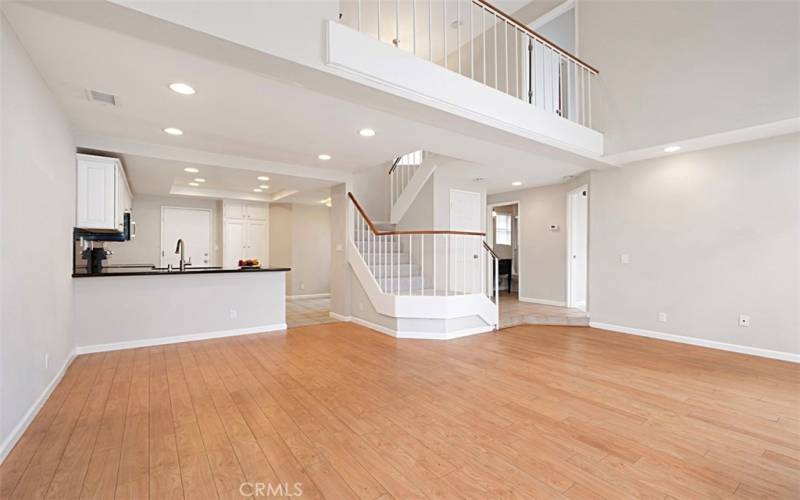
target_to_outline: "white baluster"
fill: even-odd
[[[482,81],[485,86],[486,84],[486,40],[485,17],[486,12],[485,8],[481,7],[481,19],[482,41],[482,61],[483,79]]]
[[[432,43],[432,0],[428,0],[428,25],[429,57],[429,61],[433,62],[432,61],[432,54],[433,50]]]
[[[399,14],[400,4],[399,0],[395,0],[395,21],[396,35],[394,43],[399,48],[400,43],[399,34]]]
[[[471,0],[468,2],[470,25],[470,74],[472,79],[474,79],[474,40],[473,17],[473,8]]]
[[[516,97],[520,99],[519,88],[519,39],[518,37],[519,31],[515,26],[514,31],[514,35],[515,57],[515,87]]]
[[[436,243],[437,235],[433,233],[432,237],[433,253],[433,266],[432,270],[433,276],[433,295],[436,296],[437,271],[436,267],[437,257],[437,250]]]
[[[412,52],[416,57],[416,0],[412,0]]]
[[[461,15],[460,17],[461,9],[460,5],[462,0],[456,0],[457,6],[457,40],[456,47],[458,54],[457,60],[458,62],[458,70],[459,74],[462,74],[461,47],[461,35],[460,37],[461,29]]]
[[[497,33],[498,29],[499,19],[495,14],[493,14],[494,20],[493,27],[494,47],[493,45],[494,53],[494,58],[493,62],[494,70],[494,88],[499,90],[498,73],[497,43]]]
[[[425,281],[424,262],[425,258],[424,245],[425,235],[421,233],[420,238],[420,243],[421,247],[420,251],[421,259],[421,295],[425,296],[424,295],[425,285],[424,287]]]
[[[412,234],[409,234],[409,254],[408,277],[408,295],[411,295],[412,284],[412,280],[411,278],[412,272],[411,272],[413,260],[412,257]]]
[[[587,76],[588,103],[588,127],[592,128],[592,110],[591,93],[592,75],[590,72]]]
[[[443,29],[443,66],[448,69],[447,36],[446,21],[447,17],[446,8],[447,1],[442,1],[443,9],[442,25]]]
[[[361,19],[362,21],[361,1],[362,0],[358,0],[357,5],[357,21],[358,31],[361,31],[362,26]]]
[[[508,46],[508,27],[509,23],[506,21],[504,21],[505,29],[504,41],[505,63],[505,81],[506,93],[510,92],[509,91],[509,70],[508,51],[509,53]]]
[[[445,238],[445,296],[449,295],[450,281],[450,243],[451,235],[448,233]]]
[[[379,40],[381,40],[381,1],[383,0],[377,0],[377,35]]]

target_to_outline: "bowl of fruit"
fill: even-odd
[[[240,268],[245,269],[257,269],[261,267],[259,259],[243,259],[238,262]]]

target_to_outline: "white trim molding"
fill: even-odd
[[[779,121],[693,138],[682,140],[678,140],[656,146],[614,154],[600,158],[600,161],[616,166],[620,166],[639,161],[665,156],[707,149],[783,135],[800,132],[800,117],[796,117]],[[677,144],[681,148],[679,153],[665,153],[663,148]]]
[[[527,25],[530,28],[535,31],[539,29],[546,24],[561,16],[563,14],[567,12],[575,6],[575,0],[567,0],[543,14]],[[576,39],[577,37],[577,28],[576,31]]]
[[[124,349],[155,346],[194,341],[213,339],[278,331],[287,329],[286,323],[275,324],[256,326],[237,329],[216,331],[182,335],[137,340],[75,347],[74,354],[82,354],[111,351]]]
[[[589,326],[595,328],[644,337],[697,346],[721,350],[791,362],[800,363],[800,354],[791,353],[722,342],[694,337],[684,336],[648,330],[599,322],[594,322],[590,321]]]
[[[521,302],[531,303],[545,305],[555,306],[562,307],[566,307],[566,302],[564,301],[551,300],[547,299],[532,298],[520,296],[517,299]]]
[[[75,353],[73,349],[67,356],[62,366],[40,395],[23,416],[5,440],[0,446],[0,465],[3,462],[22,436],[61,380],[75,357]]]
[[[492,332],[495,329],[490,325],[470,328],[448,332],[423,332],[396,330],[361,319],[357,317],[350,317],[350,321],[383,334],[400,339],[437,340],[450,340],[472,335]]]
[[[339,321],[345,322],[349,322],[353,319],[352,318],[351,316],[347,316],[331,311],[330,310],[329,315],[330,317]]]
[[[331,296],[330,293],[319,293],[315,294],[293,295],[286,296],[286,301],[297,300],[309,299],[324,298],[328,298]]]

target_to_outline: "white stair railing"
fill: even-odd
[[[485,233],[441,230],[407,231],[382,231],[372,222],[351,193],[349,197],[353,206],[352,240],[360,255],[373,277],[384,294],[403,296],[449,296],[483,294],[498,305],[498,258],[484,242]]]
[[[592,80],[598,75],[599,71],[483,0],[393,0],[373,1],[340,1],[342,22],[354,29],[369,34],[381,40],[523,101],[538,108],[592,128]]]
[[[425,156],[424,152],[420,150],[400,156],[395,161],[389,171],[391,200],[393,206],[395,205],[405,189],[413,178],[415,174],[420,167]]]

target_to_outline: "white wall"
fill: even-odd
[[[350,213],[350,202],[347,196],[348,187],[345,183],[331,187],[331,194],[332,206],[330,210],[330,234],[331,248],[330,289],[331,296],[330,305],[330,312],[346,317],[351,315],[351,277],[352,273],[347,262],[346,246],[349,237],[348,226],[352,216],[348,217]]]
[[[518,268],[520,285],[519,294],[520,298],[555,303],[561,305],[566,304],[566,259],[567,255],[566,206],[567,192],[579,186],[590,182],[589,174],[585,173],[568,182],[554,185],[490,195],[488,197],[488,204],[515,201],[519,201],[518,241],[519,245],[519,257]],[[557,224],[560,228],[556,231],[549,231],[550,224]],[[590,200],[592,190],[590,186]]]
[[[2,305],[0,319],[0,458],[2,459],[17,426],[67,360],[73,344],[72,332],[73,300],[71,277],[72,262],[71,233],[74,224],[75,162],[75,147],[69,124],[6,19],[2,16],[2,192],[0,199],[0,233],[2,237],[0,263],[2,275]],[[44,367],[45,354],[49,354],[49,368]]]
[[[316,206],[301,204],[270,204],[270,265],[291,267],[292,271],[287,276],[286,295],[305,295],[327,293],[331,292],[331,209],[325,206]]]
[[[605,133],[605,154],[613,154],[800,116],[800,30],[798,26],[800,3],[772,1],[707,2],[578,0],[578,25],[580,57],[601,71],[592,89],[593,120]]]
[[[785,136],[640,162],[623,168],[592,173],[590,196],[590,309],[592,321],[796,354],[800,353],[800,196],[800,135]],[[751,327],[743,328],[737,326],[739,313],[751,315]],[[668,320],[665,324],[656,319],[659,311],[667,312]],[[619,255],[630,254],[630,265],[621,265]]]
[[[210,199],[176,196],[135,195],[133,202],[133,219],[136,223],[136,237],[126,242],[107,243],[107,247],[112,249],[114,253],[107,261],[107,265],[130,264],[145,264],[160,265],[161,242],[161,206],[174,207],[201,208],[211,210],[212,238],[211,258],[208,266],[220,266],[222,261],[222,244],[220,206],[218,201]],[[168,248],[174,247],[174,242],[170,242]]]
[[[157,339],[186,335],[199,336],[224,332],[239,333],[245,328],[252,333],[285,328],[284,272],[246,272],[152,276],[115,276],[74,278],[75,325],[75,344],[79,347],[111,345],[115,348],[133,347],[139,341],[144,345]],[[232,309],[237,312],[234,318],[231,314]]]

